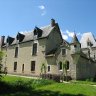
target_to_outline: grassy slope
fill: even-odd
[[[18,91],[15,93],[11,93],[11,92],[1,95],[0,96],[96,96],[96,87],[90,85],[91,83],[89,82],[88,84],[88,81],[86,85],[85,83],[87,82],[83,83],[85,82],[82,83],[82,82],[77,83],[79,82],[73,83],[66,83],[68,84],[62,83],[54,83],[56,82],[52,83],[53,82],[49,83],[48,83],[50,85],[47,85],[47,83],[48,82],[50,82],[50,81],[46,81],[45,83],[44,79],[41,83],[40,81],[41,84],[35,82],[36,86],[35,85],[35,90],[33,90],[30,92],[25,91],[27,92],[20,92],[22,91],[18,92]],[[17,77],[7,76],[3,78],[3,81],[10,82],[8,83],[14,82],[18,80],[22,80],[27,82],[31,80],[32,79],[27,78]],[[33,87],[33,83],[29,83],[32,85]]]
[[[91,85],[77,84],[67,84],[57,83],[55,84],[44,86],[40,88],[37,89],[44,90],[56,91],[59,92],[61,94],[67,94],[76,95],[81,94],[87,96],[96,96],[96,87],[90,86]]]

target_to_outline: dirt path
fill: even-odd
[[[6,74],[9,76],[14,76],[27,78],[34,79],[41,79],[39,77],[35,77],[27,76],[16,75],[10,74]]]

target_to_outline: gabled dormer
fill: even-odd
[[[34,39],[37,39],[41,37],[43,32],[40,28],[36,27],[35,27],[33,32],[34,34]]]
[[[6,40],[7,44],[9,45],[13,44],[12,43],[15,39],[15,38],[8,36]]]
[[[25,35],[18,32],[17,36],[16,37],[17,40],[19,40],[19,42],[22,42],[25,36]]]
[[[93,45],[89,38],[88,38],[86,42],[87,43],[87,47],[92,47]]]
[[[75,33],[72,39],[72,41],[70,45],[71,51],[73,53],[80,52],[81,48],[81,45]]]

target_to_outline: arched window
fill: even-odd
[[[62,71],[62,62],[60,61],[58,65],[60,71],[61,69]]]
[[[67,61],[66,69],[69,70],[69,61]]]

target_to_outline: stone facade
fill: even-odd
[[[63,71],[63,64],[65,60],[67,63],[67,75],[71,77],[73,79],[79,79],[94,78],[95,74],[96,76],[96,70],[95,72],[96,66],[95,56],[91,55],[95,52],[96,54],[96,48],[94,47],[90,47],[90,51],[92,54],[90,54],[90,57],[88,51],[89,49],[87,48],[81,48],[82,42],[81,45],[75,34],[71,43],[69,43],[62,39],[61,33],[58,24],[54,22],[56,21],[53,18],[50,25],[41,28],[35,27],[35,28],[32,32],[23,34],[19,33],[17,35],[15,38],[11,37],[7,37],[7,42],[4,42],[4,35],[1,39],[1,46],[0,50],[4,51],[6,55],[4,56],[2,64],[3,64],[3,68],[7,67],[8,73],[12,74],[29,75],[36,76],[40,76],[41,72],[42,64],[44,64],[46,72],[46,74],[54,74],[61,75]],[[91,58],[92,56],[95,58]]]

